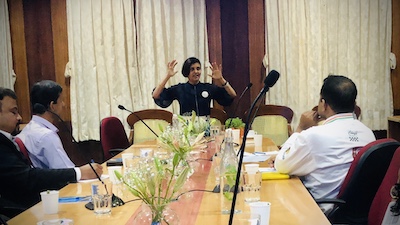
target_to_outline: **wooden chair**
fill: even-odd
[[[145,141],[150,140],[155,140],[156,136],[145,126],[147,125],[158,135],[161,133],[159,129],[159,125],[165,128],[167,126],[172,123],[172,118],[173,114],[169,111],[160,109],[147,109],[143,110],[137,111],[131,114],[127,117],[127,121],[130,126],[131,130],[129,137],[129,140],[131,144]],[[139,118],[143,120],[146,125],[143,124],[139,119]]]
[[[211,108],[210,111],[210,118],[214,118],[218,121],[213,125],[224,125],[226,120],[228,119],[228,115],[227,114],[224,110],[215,108]]]
[[[354,113],[355,113],[357,119],[359,119],[361,112],[361,110],[359,106],[357,104],[354,109]],[[312,110],[315,111],[317,111],[318,107],[318,105],[316,106],[314,106]]]
[[[292,133],[291,123],[294,115],[293,110],[288,107],[284,106],[276,105],[261,105],[256,113],[254,121],[252,125],[252,129],[256,131],[258,134],[262,134],[265,137],[271,138],[276,145],[279,146],[283,144]],[[245,116],[247,120],[247,113],[246,111]],[[252,118],[254,117],[254,113],[251,117]]]

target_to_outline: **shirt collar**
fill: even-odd
[[[59,131],[57,127],[52,124],[52,123],[45,119],[39,116],[33,115],[32,117],[32,121],[33,121],[46,127],[55,132],[58,132]]]
[[[13,141],[14,137],[9,133],[5,131],[1,130],[0,129],[0,133],[7,137],[9,140]]]
[[[326,119],[324,123],[322,124],[326,124],[339,120],[350,119],[354,119],[354,117],[353,113],[339,113],[341,114],[336,114]]]

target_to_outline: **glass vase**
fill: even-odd
[[[132,224],[139,225],[179,225],[180,223],[179,219],[175,211],[171,210],[168,204],[152,205],[148,205],[144,203],[143,203],[141,207],[141,211],[136,215]]]

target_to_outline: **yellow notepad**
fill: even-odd
[[[286,174],[282,174],[275,171],[276,172],[262,172],[262,180],[270,180],[285,179],[289,179],[290,177],[290,175]]]

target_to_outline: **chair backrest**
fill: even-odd
[[[165,127],[172,123],[172,118],[173,114],[169,111],[160,109],[149,109],[145,110],[137,111],[131,114],[127,117],[127,121],[131,128],[131,131],[129,139],[131,143],[139,143],[144,141],[156,139],[156,136],[145,126],[148,125],[158,136],[160,133],[159,126]],[[139,118],[143,120],[146,125],[143,124],[139,119]]]
[[[357,119],[359,119],[359,118],[361,114],[361,109],[357,104],[354,109],[354,114],[355,114]],[[318,107],[318,105],[316,106],[314,106],[312,110],[315,111],[317,111]]]
[[[261,105],[256,112],[254,121],[252,125],[252,129],[256,131],[257,133],[269,138],[278,146],[282,145],[292,133],[291,124],[293,117],[293,110],[286,106],[274,105]],[[247,120],[248,112],[246,112],[245,117]],[[254,117],[254,114],[250,117],[250,118]]]
[[[110,150],[115,149],[125,149],[129,147],[130,145],[123,125],[120,120],[116,117],[107,117],[103,119],[102,118],[100,125],[100,139],[101,145],[103,149],[103,161],[105,161],[111,158]]]
[[[400,167],[400,146],[396,151],[389,166],[380,186],[372,202],[368,217],[368,225],[381,225],[388,205],[392,199],[390,195],[390,190],[393,185],[397,182],[398,178],[398,174]]]
[[[214,118],[217,119],[217,123],[214,125],[224,125],[226,120],[228,119],[228,115],[227,114],[224,110],[215,108],[210,108],[210,118]]]
[[[388,138],[386,139],[380,139],[370,143],[361,149],[354,159],[351,165],[337,197],[347,202],[338,209],[332,221],[335,222],[346,222],[352,224],[366,224],[370,207],[374,197],[378,189],[392,159],[394,152],[400,145],[400,143],[393,139]]]
[[[17,137],[16,136],[15,141],[17,144],[20,150],[20,151],[25,157],[28,161],[31,166],[32,164],[31,159],[30,159],[28,151],[26,147],[20,138]]]

